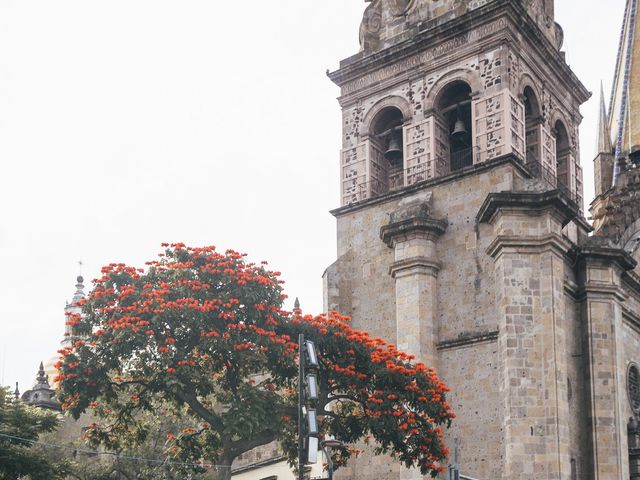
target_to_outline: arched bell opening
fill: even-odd
[[[464,81],[458,80],[448,85],[438,97],[436,111],[448,128],[449,136],[449,167],[452,172],[474,164],[473,151],[472,114],[471,109],[471,87]]]
[[[538,166],[542,160],[541,155],[541,140],[540,135],[541,113],[537,97],[531,87],[526,87],[522,95],[524,104],[525,114],[526,144],[526,161],[528,165],[534,166]]]
[[[371,137],[382,157],[379,162],[384,166],[387,173],[387,189],[394,190],[404,186],[404,157],[403,128],[404,118],[402,113],[397,107],[388,107],[379,112],[377,116],[372,123],[372,131]]]
[[[569,190],[569,158],[571,154],[571,146],[567,129],[562,121],[558,120],[554,126],[554,130],[556,142],[556,161],[557,183],[558,188],[567,191]]]

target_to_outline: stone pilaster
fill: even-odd
[[[624,415],[624,404],[627,400],[626,390],[625,365],[622,342],[622,313],[621,304],[626,297],[621,286],[621,275],[624,270],[634,268],[635,261],[623,250],[609,247],[603,238],[592,238],[579,249],[578,262],[581,280],[583,317],[585,324],[583,339],[585,358],[585,381],[587,386],[588,418],[590,430],[591,449],[588,466],[591,473],[590,479],[601,480],[628,479],[629,475],[627,428],[628,419]]]
[[[562,235],[562,228],[577,212],[562,199],[558,192],[540,193],[505,193],[489,194],[479,213],[477,221],[492,224],[494,238],[488,250],[495,262],[497,311],[499,322],[499,351],[502,374],[501,395],[503,399],[504,461],[503,479],[570,479],[571,470],[567,374],[566,337],[568,328],[564,305],[564,279],[565,257],[571,245]]]
[[[381,238],[389,247],[394,249],[394,262],[388,271],[395,281],[397,347],[401,350],[414,355],[420,361],[433,368],[437,368],[437,275],[440,268],[436,252],[436,241],[445,231],[447,222],[431,217],[429,210],[430,195],[422,195],[408,201],[397,210],[390,215],[390,223],[381,228]],[[402,469],[399,476],[403,480],[422,479],[418,469]]]
[[[381,228],[381,238],[389,247],[394,249],[394,263],[390,266],[389,273],[395,280],[397,341],[398,348],[414,355],[429,366],[436,368],[437,358],[436,340],[437,334],[436,324],[437,302],[437,275],[440,268],[436,253],[436,242],[438,237],[443,234],[446,228],[446,221],[431,218],[427,202],[417,202],[403,206],[391,214],[390,223]]]

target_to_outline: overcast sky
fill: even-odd
[[[190,245],[212,245],[244,251],[282,271],[291,300],[299,295],[304,310],[315,314],[322,309],[322,272],[335,258],[335,221],[328,212],[339,205],[340,110],[335,100],[339,92],[324,73],[337,67],[338,61],[358,51],[358,27],[365,4],[362,0],[248,0],[244,1],[200,0],[0,0],[0,304],[0,383],[31,387],[40,360],[49,360],[58,350],[64,327],[63,307],[72,296],[80,258],[86,279],[96,278],[101,266],[114,261],[140,266],[156,256],[162,242],[182,241]],[[556,14],[565,31],[568,61],[594,96],[584,107],[581,140],[587,202],[593,198],[592,171],[600,80],[610,87],[625,0],[556,0]]]

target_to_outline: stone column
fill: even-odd
[[[435,368],[437,361],[437,332],[436,325],[437,303],[437,274],[440,268],[436,253],[436,239],[445,232],[447,222],[432,218],[429,213],[429,208],[427,202],[421,201],[403,206],[391,214],[390,223],[381,228],[381,238],[395,252],[394,261],[390,268],[389,273],[395,280],[397,347],[401,350],[414,355],[428,366]]]
[[[445,231],[448,222],[430,217],[429,208],[430,194],[411,200],[391,214],[390,223],[381,228],[381,238],[389,247],[394,249],[394,263],[390,266],[389,273],[395,280],[397,343],[398,349],[414,355],[418,361],[424,362],[428,367],[437,368],[437,275],[440,268],[436,252],[436,241]],[[400,476],[401,480],[423,479],[418,469],[401,469]]]
[[[626,369],[622,341],[622,304],[626,297],[621,285],[621,275],[623,271],[634,267],[635,261],[623,250],[610,247],[604,238],[590,238],[588,242],[580,248],[578,262],[580,270],[582,297],[582,314],[584,325],[583,343],[585,355],[585,380],[587,387],[586,400],[588,404],[588,423],[590,427],[590,441],[591,449],[588,467],[592,473],[589,479],[601,480],[628,479],[629,475],[628,445],[626,432],[628,419],[625,415],[627,398],[625,373]]]
[[[568,325],[565,316],[564,276],[565,258],[571,246],[562,235],[563,225],[577,213],[557,192],[523,193],[510,192],[489,194],[478,215],[478,221],[492,224],[494,238],[487,253],[494,258],[496,279],[496,306],[499,323],[499,349],[501,372],[501,395],[503,399],[504,455],[503,479],[531,480],[535,479],[556,480],[571,478],[566,339]]]

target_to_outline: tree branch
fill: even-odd
[[[227,450],[232,454],[234,458],[243,453],[276,440],[276,433],[270,430],[264,430],[254,438],[245,440],[239,440],[231,442],[226,450]]]
[[[189,406],[194,413],[214,427],[221,435],[224,429],[224,425],[219,416],[205,407],[199,402],[194,394],[189,392],[183,392],[178,388],[174,390],[174,395]]]

